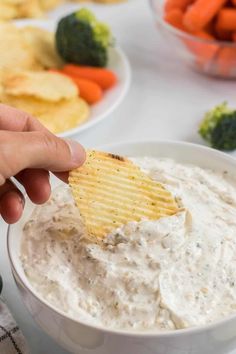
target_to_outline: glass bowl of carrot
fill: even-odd
[[[196,71],[209,75],[226,79],[236,79],[236,0],[150,0],[151,6],[158,29],[166,36],[166,40],[169,45],[174,48],[177,55],[183,59],[185,63],[189,65]]]

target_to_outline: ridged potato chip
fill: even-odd
[[[40,71],[36,72],[30,71],[20,71],[18,72],[8,72],[4,75],[3,82],[6,94],[14,96],[29,96],[37,98],[48,101],[57,102],[63,99],[70,99],[78,96],[78,91],[77,87],[70,78],[60,74],[52,72]]]
[[[87,158],[85,164],[81,167],[70,172],[69,179],[69,183],[71,187],[73,196],[78,207],[87,229],[88,235],[99,239],[103,238],[113,230],[131,221],[139,221],[145,218],[155,220],[161,217],[175,214],[178,210],[178,206],[175,200],[170,193],[159,183],[151,179],[148,175],[141,171],[139,167],[126,158],[111,154],[92,150],[87,152]]]

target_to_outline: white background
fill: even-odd
[[[110,23],[118,43],[122,46],[130,60],[132,71],[132,81],[130,91],[121,105],[112,116],[99,125],[77,137],[85,146],[93,146],[120,141],[146,139],[165,139],[184,140],[194,142],[202,142],[197,133],[198,124],[205,111],[217,104],[225,100],[236,107],[236,82],[230,81],[221,81],[202,76],[181,65],[175,57],[175,48],[169,48],[157,31],[153,23],[148,1],[144,0],[130,0],[126,3],[108,6],[96,5],[91,6],[100,18]],[[6,225],[0,220],[0,229],[1,233],[0,242],[0,271],[4,280],[4,297],[11,310],[28,340],[32,354],[67,354],[61,349],[35,325],[20,299],[11,275],[6,250]],[[76,5],[64,5],[48,16],[55,20],[76,8]]]

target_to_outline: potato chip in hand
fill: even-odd
[[[175,214],[179,209],[177,204],[170,192],[165,189],[163,185],[153,180],[131,161],[123,157],[108,153],[91,150],[87,152],[87,159],[83,166],[70,172],[69,179],[69,183],[71,187],[73,196],[79,209],[89,236],[101,239],[111,232],[115,229],[131,221],[139,221],[143,219],[155,220],[161,217]]]

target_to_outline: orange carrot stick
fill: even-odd
[[[165,12],[171,11],[171,10],[175,9],[179,9],[183,11],[185,11],[188,6],[193,0],[166,0],[164,8]]]
[[[193,32],[198,31],[204,28],[214,17],[227,1],[228,0],[196,0],[187,10],[184,16],[184,24],[189,31]]]
[[[75,77],[77,77],[90,80],[96,83],[103,89],[108,89],[115,85],[117,81],[117,78],[115,74],[110,70],[102,68],[98,68],[86,66],[79,66],[71,64],[69,64],[64,66],[63,71],[64,72],[68,74],[72,75]]]
[[[203,39],[212,40],[217,39],[214,36],[207,32],[203,30],[195,32],[192,34],[198,37]]]
[[[101,100],[103,93],[101,87],[96,83],[92,81],[86,79],[82,79],[77,77],[74,77],[70,76],[79,89],[80,97],[83,98],[86,102],[90,104],[94,104]]]
[[[93,104],[101,100],[103,93],[101,87],[96,83],[90,80],[78,78],[78,77],[68,74],[59,69],[51,69],[48,71],[56,72],[62,75],[64,75],[71,78],[78,88],[79,90],[79,96],[84,99],[87,103],[92,104]]]
[[[215,28],[215,34],[217,39],[223,41],[232,41],[232,33],[231,31],[227,31],[220,29],[216,27]]]
[[[236,9],[230,8],[222,8],[224,9],[220,10],[217,18],[216,27],[218,30],[229,31],[236,31]]]
[[[183,15],[184,15],[182,11],[181,10],[176,8],[177,9],[173,9],[167,12],[164,17],[164,20],[170,24],[171,25],[181,30],[184,30],[185,32],[185,29],[183,25]]]
[[[218,45],[214,43],[201,42],[196,40],[189,39],[185,39],[185,43],[188,48],[191,52],[194,55],[195,59],[194,63],[197,69],[203,71],[210,65],[210,63],[216,54],[218,49]],[[203,39],[209,40],[213,40],[215,39],[212,35],[205,31],[199,31],[192,34],[196,36]]]
[[[218,45],[211,43],[198,42],[198,41],[189,40],[188,45],[189,49],[195,54],[198,60],[198,61],[202,62],[209,61],[215,54],[218,49]],[[214,40],[215,38],[211,35],[208,33],[204,31],[199,31],[194,33],[195,36],[203,39],[210,40]]]

